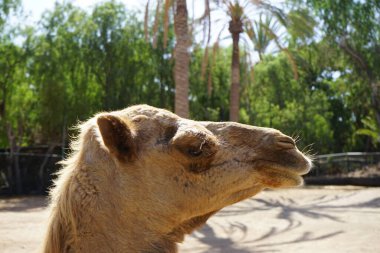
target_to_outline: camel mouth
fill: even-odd
[[[255,168],[259,175],[260,180],[266,185],[271,188],[291,187],[303,185],[304,181],[302,176],[306,175],[311,169],[312,165],[311,161],[307,158],[303,158],[299,163],[293,164],[284,165],[280,163],[271,161],[266,161],[259,166]]]
[[[309,157],[305,155],[296,148],[283,152],[279,152],[275,155],[269,158],[267,157],[263,159],[259,159],[258,162],[257,167],[264,167],[269,168],[293,175],[303,176],[310,172],[312,165],[312,161]]]
[[[301,177],[307,174],[310,170],[310,168],[308,167],[292,167],[280,166],[276,165],[278,166],[270,166],[266,168],[266,170],[277,171],[280,173],[284,173],[299,177]]]
[[[259,166],[255,166],[257,170],[264,170],[268,169],[291,174],[299,176],[301,176],[305,175],[310,172],[312,165],[312,163],[310,159],[306,157],[303,156],[300,158],[295,159],[290,162],[270,160],[261,159],[255,162]]]
[[[259,173],[260,181],[265,185],[270,188],[275,188],[290,187],[299,186],[303,185],[304,181],[301,175],[293,171],[288,169],[270,168],[266,168],[257,170]]]

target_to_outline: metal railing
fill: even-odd
[[[314,163],[314,167],[308,176],[322,176],[343,175],[365,167],[366,166],[375,165],[380,163],[380,152],[348,152],[344,153],[340,153],[321,155],[316,156]]]

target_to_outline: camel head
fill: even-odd
[[[118,192],[123,208],[132,212],[136,216],[144,216],[159,233],[172,237],[174,241],[181,241],[184,234],[188,233],[202,224],[213,214],[224,207],[250,197],[267,188],[279,188],[299,186],[303,183],[302,176],[311,169],[311,160],[298,150],[294,140],[275,129],[258,127],[230,122],[203,122],[184,119],[168,111],[145,105],[137,105],[121,111],[97,114],[96,119],[100,146],[111,159],[117,171],[114,175],[114,182],[110,187],[114,192]]]

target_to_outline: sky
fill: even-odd
[[[56,0],[22,0],[22,5],[24,12],[27,16],[27,21],[22,21],[18,20],[18,22],[26,22],[29,24],[36,24],[40,19],[44,11],[49,10],[53,10]],[[140,11],[142,20],[145,10],[145,6],[148,0],[116,0],[116,2],[125,4],[126,8]],[[86,10],[90,10],[96,5],[107,0],[58,0],[58,2],[70,2],[77,6],[82,8]],[[188,1],[188,7],[189,17],[192,18],[194,11],[195,15],[195,18],[199,17],[203,14],[204,10],[204,0],[195,0],[196,4],[195,3],[193,7],[192,1]],[[155,8],[155,1],[150,0],[150,6],[151,10]],[[217,26],[219,25],[215,23],[214,27],[215,31],[219,30],[222,28]],[[200,41],[203,36],[201,32],[200,32],[197,40]],[[224,29],[227,30],[221,35],[228,36],[228,30]],[[220,32],[215,32],[214,38]],[[222,43],[222,44],[227,45],[231,43]],[[213,13],[217,15],[217,13]]]
[[[37,23],[40,19],[44,11],[49,10],[53,10],[56,0],[22,0],[22,5],[24,12],[27,16],[27,23]],[[148,0],[116,0],[116,2],[125,4],[128,11],[128,9],[140,11],[142,19],[145,12],[145,6]],[[59,3],[66,2],[70,2],[77,6],[82,8],[86,10],[91,10],[94,6],[98,4],[107,1],[105,0],[58,0]],[[195,0],[196,4],[192,6],[191,1],[188,1],[188,7],[189,17],[192,17],[192,13],[195,12],[195,18],[199,17],[203,14],[204,10],[204,0]],[[150,6],[151,10],[155,8],[155,1],[150,0]]]
[[[22,0],[22,5],[26,14],[30,14],[31,20],[36,21],[41,17],[42,13],[46,10],[52,10],[56,1],[54,0]],[[89,9],[98,3],[104,2],[101,0],[70,0],[75,5],[85,9]],[[127,8],[143,10],[145,1],[137,0],[119,0],[116,2],[121,2],[125,4]],[[63,0],[58,1],[63,3]]]
[[[40,19],[44,11],[49,10],[53,10],[56,0],[22,0],[22,5],[24,12],[27,16],[26,21],[18,21],[23,23],[26,22],[29,24],[36,24]],[[142,14],[142,18],[145,11],[145,5],[147,2],[147,0],[117,0],[116,2],[124,3],[127,9],[139,10]],[[193,6],[193,1],[188,1],[188,5],[189,17],[192,18],[194,11],[195,15],[195,18],[199,17],[203,14],[204,10],[204,0],[194,0],[195,4]],[[80,7],[86,10],[91,10],[95,5],[105,1],[106,0],[58,0],[58,2],[72,2],[76,6]],[[224,30],[220,37],[222,38],[229,37],[229,33],[226,27],[223,28],[224,23],[228,23],[226,22],[220,23],[211,21],[213,22],[212,31],[211,45],[215,41],[219,34],[222,29]],[[218,19],[223,20],[225,19],[225,13],[219,11],[219,13],[214,11],[212,17],[213,19],[218,20]],[[223,46],[227,46],[231,44],[231,39],[226,39],[219,42]],[[255,52],[252,51],[251,55],[254,62],[258,61],[258,57]],[[201,31],[196,37],[196,41],[201,41],[203,37],[203,33]],[[282,0],[271,0],[271,4],[277,4],[284,1]],[[151,8],[155,8],[155,1],[151,1]],[[271,51],[270,47],[268,51]]]

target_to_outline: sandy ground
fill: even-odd
[[[203,252],[216,253],[287,252],[315,252],[334,253],[365,252],[376,253],[380,252],[380,188],[338,187],[329,187],[315,188],[309,187],[307,188],[272,191],[265,191],[255,197],[224,209],[210,220],[202,229],[187,237],[185,243],[180,246],[180,252],[186,252],[199,253]],[[26,198],[0,199],[0,253],[13,253],[35,252],[41,241],[47,215],[45,198],[39,197],[29,197]]]

